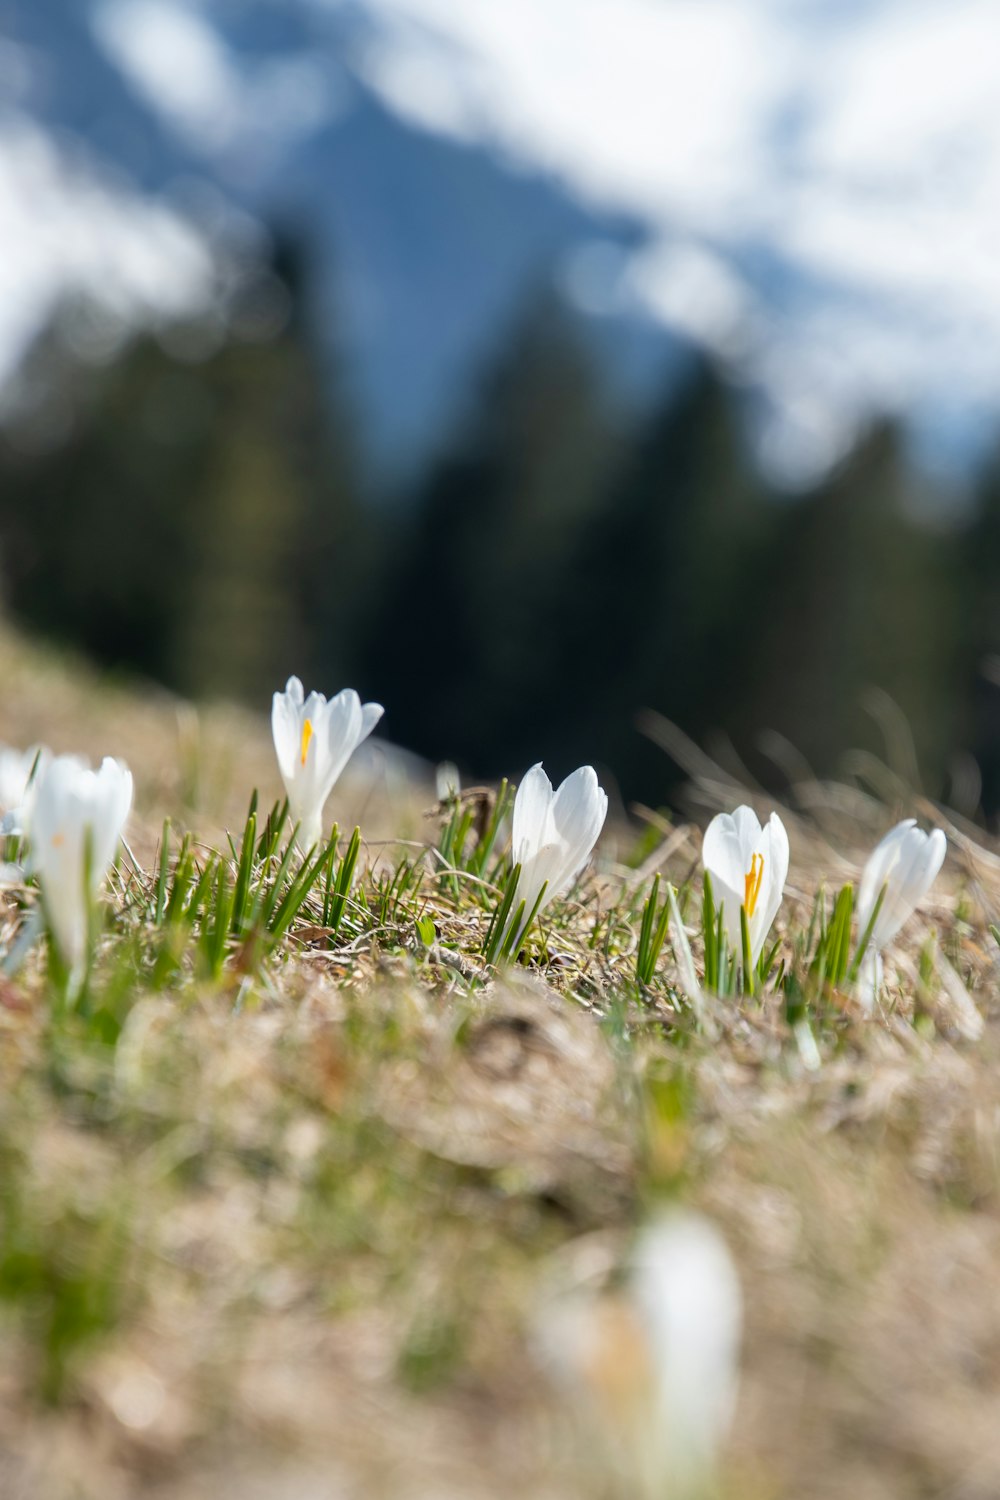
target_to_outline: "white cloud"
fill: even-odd
[[[207,20],[193,7],[175,0],[99,0],[92,12],[93,30],[100,44],[135,87],[196,149],[210,154],[252,144],[270,155],[314,129],[344,106],[344,81],[312,56],[301,54],[260,62],[251,68],[242,64]]]
[[[719,194],[740,198],[754,142],[743,135],[746,120],[760,114],[788,71],[787,41],[780,25],[763,27],[751,8],[726,0],[553,0],[541,6],[530,0],[461,0],[369,0],[369,8],[383,23],[361,59],[367,78],[395,107],[418,123],[438,112],[455,134],[491,135],[528,165],[545,167],[605,206],[666,210],[672,203],[711,206]],[[405,67],[420,79],[416,97],[407,98]],[[755,66],[745,65],[756,49]]]
[[[0,131],[0,222],[5,227],[0,247],[0,386],[8,381],[33,338],[67,294],[84,295],[125,328],[186,316],[203,315],[216,301],[217,279],[213,250],[189,224],[165,204],[143,198],[121,186],[107,182],[77,157],[71,163],[50,138],[25,119],[7,116]]]
[[[195,13],[160,0],[106,0],[94,10],[94,27],[100,41],[144,94],[151,96],[176,125],[209,145],[220,145],[229,140],[241,110],[238,80],[223,47],[213,30]]]

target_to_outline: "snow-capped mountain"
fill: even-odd
[[[5,344],[0,320],[0,381],[14,367],[28,337],[54,305],[59,288],[82,286],[119,306],[126,277],[114,244],[128,223],[130,240],[145,242],[149,220],[185,235],[190,254],[215,255],[216,277],[193,281],[182,257],[156,256],[146,304],[129,303],[130,321],[154,322],[185,309],[196,314],[215,298],[236,235],[241,253],[253,250],[253,225],[270,224],[302,236],[313,279],[311,290],[319,337],[336,349],[367,425],[370,459],[383,474],[400,468],[440,439],[482,360],[493,351],[508,320],[580,248],[596,238],[630,248],[636,231],[620,218],[582,205],[562,186],[501,161],[492,147],[459,143],[413,126],[365,81],[362,64],[376,31],[361,9],[297,1],[193,5],[170,0],[46,0],[45,6],[25,6],[5,53],[19,80],[18,97],[0,112],[0,190],[21,138],[29,131],[68,187],[60,222],[29,172],[19,174],[18,246],[0,245],[0,265],[10,304],[23,308],[18,328]],[[606,340],[622,377],[630,379],[663,350],[663,335],[645,318],[617,317]],[[80,238],[91,247],[104,276],[83,274],[72,221],[78,199],[98,195],[105,208],[97,225],[80,219]],[[29,295],[27,268],[42,259],[51,267],[44,288]]]
[[[994,0],[842,0],[424,0],[26,0],[0,51],[0,211],[14,227],[0,248],[0,379],[64,282],[95,281],[132,316],[161,317],[211,300],[213,241],[203,211],[209,184],[230,232],[243,216],[302,228],[321,273],[319,319],[355,367],[359,398],[383,447],[407,455],[440,433],[475,366],[532,286],[550,277],[602,333],[621,370],[642,371],[676,337],[707,343],[749,391],[765,461],[791,477],[810,475],[841,453],[860,419],[877,410],[903,414],[927,453],[968,455],[995,428],[1000,400],[1000,14]]]
[[[907,416],[929,447],[968,443],[979,426],[993,430],[1000,399],[1000,11],[993,0],[839,0],[534,0],[370,0],[383,25],[366,58],[366,75],[401,114],[459,140],[489,142],[561,183],[582,201],[630,216],[645,228],[642,246],[622,269],[611,302],[639,303],[668,325],[685,327],[720,351],[764,401],[763,447],[784,467],[809,466],[837,453],[859,418],[874,408]]]

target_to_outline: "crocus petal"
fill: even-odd
[[[928,834],[916,826],[915,820],[909,819],[896,825],[877,846],[867,862],[859,888],[858,909],[859,931],[865,931],[881,891],[885,888],[885,895],[872,932],[871,946],[879,951],[890,942],[925,895],[939,872],[945,856],[947,844],[943,831],[937,829]]]
[[[18,832],[23,831],[27,821],[36,778],[39,771],[51,758],[51,753],[46,747],[36,745],[22,751],[7,747],[0,748],[0,813],[17,813],[16,828]]]
[[[514,863],[523,865],[533,849],[539,848],[543,843],[550,842],[550,810],[553,797],[552,785],[540,762],[536,763],[525,775],[518,787],[514,803],[512,819],[512,852]]]
[[[776,813],[772,813],[761,837],[759,851],[764,859],[763,881],[752,927],[752,959],[757,963],[782,901],[788,871],[790,854],[787,833],[781,820]]]
[[[925,859],[927,837],[920,828],[910,827],[895,846],[893,863],[887,868],[885,876],[886,894],[875,925],[873,940],[875,948],[881,949],[893,939],[915,906],[915,894],[920,886],[920,877]]]
[[[740,853],[744,871],[748,870],[754,853],[759,852],[763,830],[756,813],[747,805],[741,805],[735,809],[732,815],[732,823],[739,843]]]
[[[296,759],[300,752],[301,730],[299,713],[290,693],[274,692],[272,704],[272,734],[280,772],[286,786],[295,773]]]
[[[916,830],[905,840],[901,849],[897,879],[903,899],[912,911],[927,892],[939,872],[946,853],[946,839],[942,830],[936,829],[928,834]]]
[[[912,818],[901,821],[886,834],[873,851],[866,864],[859,887],[857,903],[857,916],[861,930],[867,926],[880,892],[886,881],[888,870],[897,862],[899,846],[908,830],[916,826],[916,820]]]
[[[362,705],[362,715],[361,732],[358,743],[362,742],[371,735],[384,714],[384,707],[380,704],[373,702]]]
[[[88,904],[106,874],[116,852],[132,799],[132,776],[122,762],[106,758],[96,773],[77,757],[63,756],[52,759],[38,776],[33,800],[30,833],[32,870],[39,878],[45,910],[55,942],[65,962],[74,969],[81,963],[86,951]],[[86,885],[87,842],[90,846],[90,892]]]
[[[738,900],[743,900],[744,879],[750,863],[750,854],[745,855],[743,845],[743,825],[737,823],[733,814],[721,813],[711,820],[704,834],[702,850],[702,859],[704,867],[711,875],[714,887],[717,881],[722,883],[731,891],[739,893]]]
[[[607,795],[599,785],[596,773],[592,767],[584,765],[565,779],[554,795],[551,806],[551,816],[557,832],[565,847],[565,862],[558,885],[559,892],[567,887],[587,862],[606,820],[608,804]]]
[[[907,819],[896,825],[878,844],[866,864],[859,887],[857,914],[859,935],[867,930],[881,891],[885,892],[858,975],[857,994],[863,1008],[871,1014],[881,986],[883,969],[880,952],[894,937],[927,892],[939,872],[945,856],[947,844],[943,830],[935,829],[929,835],[917,827],[914,819]]]
[[[297,845],[302,852],[307,852],[317,847],[322,840],[322,815],[314,810],[297,808],[292,810],[294,822],[298,825]]]
[[[132,774],[122,761],[106,757],[94,778],[90,822],[93,832],[93,863],[91,873],[92,888],[95,893],[114,859],[132,803],[134,790]]]
[[[929,836],[926,858],[919,891],[915,901],[919,902],[926,895],[941,869],[947,852],[947,839],[942,829],[933,829]]]
[[[699,1489],[710,1473],[728,1429],[735,1404],[742,1323],[742,1297],[738,1275],[724,1241],[709,1221],[691,1212],[675,1211],[643,1231],[634,1250],[631,1291],[649,1346],[656,1378],[654,1448],[651,1457],[656,1470],[647,1476],[658,1493],[675,1493],[674,1485]]]
[[[319,771],[322,801],[326,799],[361,739],[362,723],[362,710],[358,694],[351,688],[337,694],[330,702],[327,709],[325,750],[326,758]]]
[[[524,901],[524,919],[530,917],[540,896],[539,912],[562,890],[567,882],[565,876],[565,850],[560,843],[550,843],[528,856],[523,865],[514,906],[515,911],[520,902]]]
[[[742,935],[742,927],[740,914],[744,899],[744,893],[742,887],[737,893],[713,873],[712,881],[713,893],[716,909],[722,911],[724,928],[731,953],[738,955],[741,953]]]
[[[856,984],[857,997],[864,1012],[869,1015],[873,1013],[878,995],[882,987],[884,970],[881,955],[873,946],[869,945],[860,964]]]

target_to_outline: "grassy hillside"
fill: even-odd
[[[989,841],[923,804],[886,766],[864,768],[880,791],[800,783],[783,812],[793,853],[773,977],[756,995],[688,998],[668,939],[647,985],[635,979],[642,911],[656,871],[674,884],[701,973],[699,832],[695,822],[617,818],[576,890],[547,909],[517,966],[497,975],[481,961],[505,834],[479,876],[482,797],[443,807],[390,756],[346,776],[331,800],[342,830],[362,827],[359,873],[341,901],[318,882],[284,932],[220,921],[217,893],[237,883],[250,792],[259,789],[257,837],[280,790],[265,717],[188,706],[105,679],[3,632],[0,740],[124,756],[136,773],[137,805],[105,905],[105,924],[86,995],[67,1005],[49,982],[44,942],[14,959],[35,895],[15,885],[0,903],[0,1480],[0,1495],[38,1500],[277,1500],[631,1496],[635,1488],[605,1465],[592,1426],[542,1355],[549,1309],[570,1286],[613,1302],[636,1230],[671,1202],[697,1207],[722,1230],[744,1283],[745,1328],[739,1400],[718,1483],[723,1497],[995,1496],[1000,1490],[1000,1100],[997,947],[987,927],[1000,911],[1000,857]],[[833,896],[895,817],[912,814],[946,827],[950,851],[943,875],[886,957],[887,995],[872,1017],[810,965]],[[690,802],[699,815],[747,799],[728,773],[702,758]],[[613,1422],[617,1373],[612,1357],[581,1375]],[[283,890],[277,857],[252,864],[253,889]],[[200,870],[212,869],[197,912],[189,910]]]

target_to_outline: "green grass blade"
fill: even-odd
[[[745,905],[741,905],[740,910],[741,939],[742,951],[742,980],[745,993],[752,996],[754,992],[754,970],[752,960],[752,953],[749,929],[749,921]]]
[[[848,974],[848,979],[851,984],[856,981],[860,966],[870,941],[887,892],[887,885],[883,885],[861,938]]]
[[[500,945],[505,933],[515,898],[522,868],[518,863],[512,868],[507,877],[488,929],[483,946],[483,955],[486,963],[491,965],[495,963]]]
[[[241,846],[234,893],[230,929],[234,936],[246,930],[248,923],[250,890],[253,872],[256,837],[256,809],[254,805],[249,814],[245,828]],[[253,799],[255,804],[256,792]]]
[[[324,911],[324,925],[330,929],[330,943],[337,937],[353,882],[361,846],[361,837],[360,828],[355,827],[347,848],[340,862],[333,899],[328,912]]]
[[[169,873],[169,851],[170,819],[165,818],[162,831],[154,912],[154,923],[157,927],[162,924],[166,907]]]

